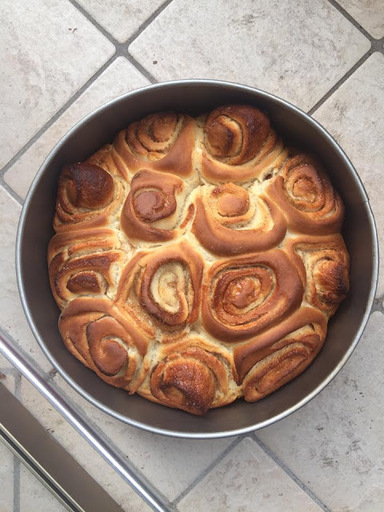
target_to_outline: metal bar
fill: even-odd
[[[134,469],[116,453],[107,444],[80,416],[52,387],[49,383],[45,382],[39,374],[20,356],[12,345],[10,341],[6,339],[4,335],[0,333],[0,352],[33,384],[58,411],[93,447],[113,468],[141,497],[145,501],[157,512],[170,512],[175,509],[171,504],[157,493],[143,478],[136,474]]]
[[[116,503],[65,450],[62,446],[53,439],[27,409],[6,389],[4,385],[0,384],[0,402],[2,406],[0,410],[0,439],[26,466],[69,511],[78,512],[85,512],[91,510],[122,512],[121,508]]]

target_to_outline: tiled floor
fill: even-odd
[[[380,245],[384,243],[384,168],[384,2],[380,0],[231,0],[189,0],[103,0],[3,0],[0,4],[2,63],[0,86],[1,123],[0,138],[0,286],[0,329],[12,338],[22,354],[46,378],[111,441],[178,511],[281,511],[381,512],[384,508],[384,308],[384,259],[379,260],[381,273],[373,313],[359,346],[337,378],[307,406],[271,427],[237,438],[204,441],[180,440],[150,434],[122,424],[94,408],[72,390],[53,370],[32,336],[19,303],[14,266],[14,246],[18,219],[27,190],[41,163],[58,140],[75,123],[98,106],[123,93],[156,82],[182,78],[217,78],[243,83],[270,91],[309,112],[334,136],[352,160],[368,192],[377,223]],[[1,380],[58,440],[127,512],[150,509],[92,448],[4,358],[0,358]],[[0,445],[0,511],[61,510],[44,488],[4,447]]]

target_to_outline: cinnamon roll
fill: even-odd
[[[224,182],[231,181],[235,183],[242,183],[258,177],[263,178],[280,167],[287,156],[287,150],[270,125],[268,117],[258,109],[245,105],[230,105],[217,108],[208,116],[204,128],[204,139],[202,163],[202,173],[207,180],[213,182]]]
[[[192,231],[203,247],[215,254],[226,256],[267,250],[278,245],[285,238],[286,228],[286,221],[280,210],[270,201],[261,195],[259,196],[248,190],[232,183],[227,183],[217,187],[207,186],[201,189],[201,194],[195,199],[196,211]]]
[[[181,243],[164,247],[152,252],[140,252],[131,260],[123,271],[116,299],[135,319],[137,325],[149,335],[164,342],[184,334],[197,319],[199,314],[202,278],[204,265],[202,257],[194,251],[186,241]]]
[[[349,289],[349,256],[343,239],[340,233],[323,237],[307,236],[301,236],[289,239],[286,245],[286,250],[296,257],[297,265],[301,273],[305,275],[305,300],[313,306],[318,308],[331,317],[336,311],[341,302],[345,299]]]
[[[234,342],[246,339],[271,327],[281,321],[299,307],[303,298],[303,284],[298,272],[293,264],[284,252],[278,249],[274,249],[265,253],[256,253],[249,256],[233,258],[215,263],[209,270],[204,288],[202,304],[202,323],[206,330],[217,339],[227,342]]]
[[[122,229],[130,240],[142,240],[152,242],[158,242],[170,240],[178,236],[179,232],[178,228],[184,219],[181,219],[185,199],[186,187],[183,181],[174,175],[145,170],[135,174],[132,180],[129,193],[123,207],[120,220]]]
[[[122,249],[117,233],[112,229],[99,229],[78,230],[74,232],[63,231],[57,234],[51,239],[48,249],[48,258],[50,282],[53,295],[60,309],[64,307],[73,299],[80,296],[89,296],[104,295],[113,298],[117,290],[119,270],[127,259],[127,252]]]
[[[110,174],[120,176],[125,179],[127,178],[127,174],[123,172],[121,168],[119,169],[116,165],[115,161],[113,157],[113,144],[106,144],[95,153],[88,158],[85,163],[98,166],[106,171]]]
[[[285,214],[289,228],[293,231],[300,233],[324,235],[340,231],[344,214],[344,207],[339,195],[332,186],[320,163],[312,156],[305,154],[300,154],[291,158],[285,163],[281,173],[273,179],[267,190],[268,194],[279,206]]]
[[[237,396],[236,386],[230,386],[232,374],[232,362],[230,353],[226,350],[201,338],[190,337],[190,339],[167,345],[162,346],[157,354],[155,366],[150,370],[150,374],[147,392],[143,385],[140,391],[141,395],[168,406],[181,409],[194,414],[201,415],[206,413],[208,409],[222,406],[235,400]]]
[[[132,322],[118,308],[112,301],[106,298],[90,298],[80,297],[73,300],[62,312],[59,321],[59,329],[64,342],[68,350],[85,365],[95,372],[102,380],[116,387],[124,388],[131,393],[135,392],[145,378],[148,368],[144,360],[148,345],[147,339],[133,327]]]
[[[240,399],[252,402],[262,399],[299,375],[311,364],[326,340],[327,324],[347,295],[349,287],[349,255],[341,233],[344,211],[342,200],[332,184],[322,163],[315,157],[287,147],[266,114],[252,105],[224,105],[194,118],[178,111],[154,113],[131,123],[85,161],[66,165],[60,175],[53,226],[56,232],[48,246],[48,270],[53,295],[61,312],[59,327],[65,345],[74,356],[107,383],[162,405],[198,415]]]
[[[319,311],[308,307],[301,307],[289,317],[263,335],[259,335],[249,342],[234,348],[234,358],[238,376],[238,382],[242,384],[245,400],[250,401],[256,401],[271,393],[301,373],[312,361],[320,350],[325,339],[327,321],[326,316]]]
[[[149,115],[141,120],[131,123],[128,128],[120,132],[113,143],[112,157],[121,174],[127,176],[140,170],[147,169],[170,173],[185,177],[193,175],[194,171],[192,161],[192,155],[195,139],[194,131],[195,127],[194,122],[191,117],[173,112],[162,112]]]
[[[117,177],[113,176],[99,166],[87,163],[76,163],[64,167],[59,179],[56,208],[53,224],[56,232],[67,230],[92,228],[108,226],[119,211],[126,187],[123,181]]]

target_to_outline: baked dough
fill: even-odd
[[[59,329],[65,345],[74,356],[107,383],[161,404],[199,415],[240,398],[253,402],[263,398],[300,374],[314,359],[325,341],[328,321],[347,294],[349,286],[349,256],[341,234],[344,206],[320,162],[312,155],[286,147],[265,113],[249,105],[226,105],[195,118],[176,112],[155,113],[132,123],[86,161],[65,165],[59,178],[56,209],[53,224],[56,233],[50,241],[48,252],[49,275],[53,295],[61,311]]]

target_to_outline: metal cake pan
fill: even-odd
[[[19,223],[16,252],[17,276],[21,300],[30,326],[40,346],[52,364],[71,386],[93,404],[119,420],[151,432],[186,438],[216,438],[249,432],[270,425],[297,410],[313,398],[331,381],[344,365],[358,343],[367,322],[375,295],[378,270],[378,245],[375,224],[368,198],[360,179],[348,158],[331,136],[311,117],[287,102],[263,91],[237,84],[208,80],[189,80],[163,83],[146,87],[127,94],[100,108],[82,120],[66,134],[49,155],[36,176],[27,195]],[[330,322],[327,339],[323,348],[312,364],[303,374],[259,402],[247,403],[241,400],[222,408],[210,410],[205,417],[196,417],[182,411],[167,408],[108,385],[74,358],[67,350],[62,342],[57,326],[59,311],[54,301],[49,284],[46,256],[48,243],[53,234],[52,221],[54,213],[58,175],[64,164],[83,160],[113,138],[117,133],[131,122],[155,111],[180,110],[195,115],[227,103],[247,103],[262,109],[268,114],[274,126],[287,142],[314,153],[322,160],[334,186],[342,196],[346,209],[343,233],[351,258],[351,287],[349,295]]]

